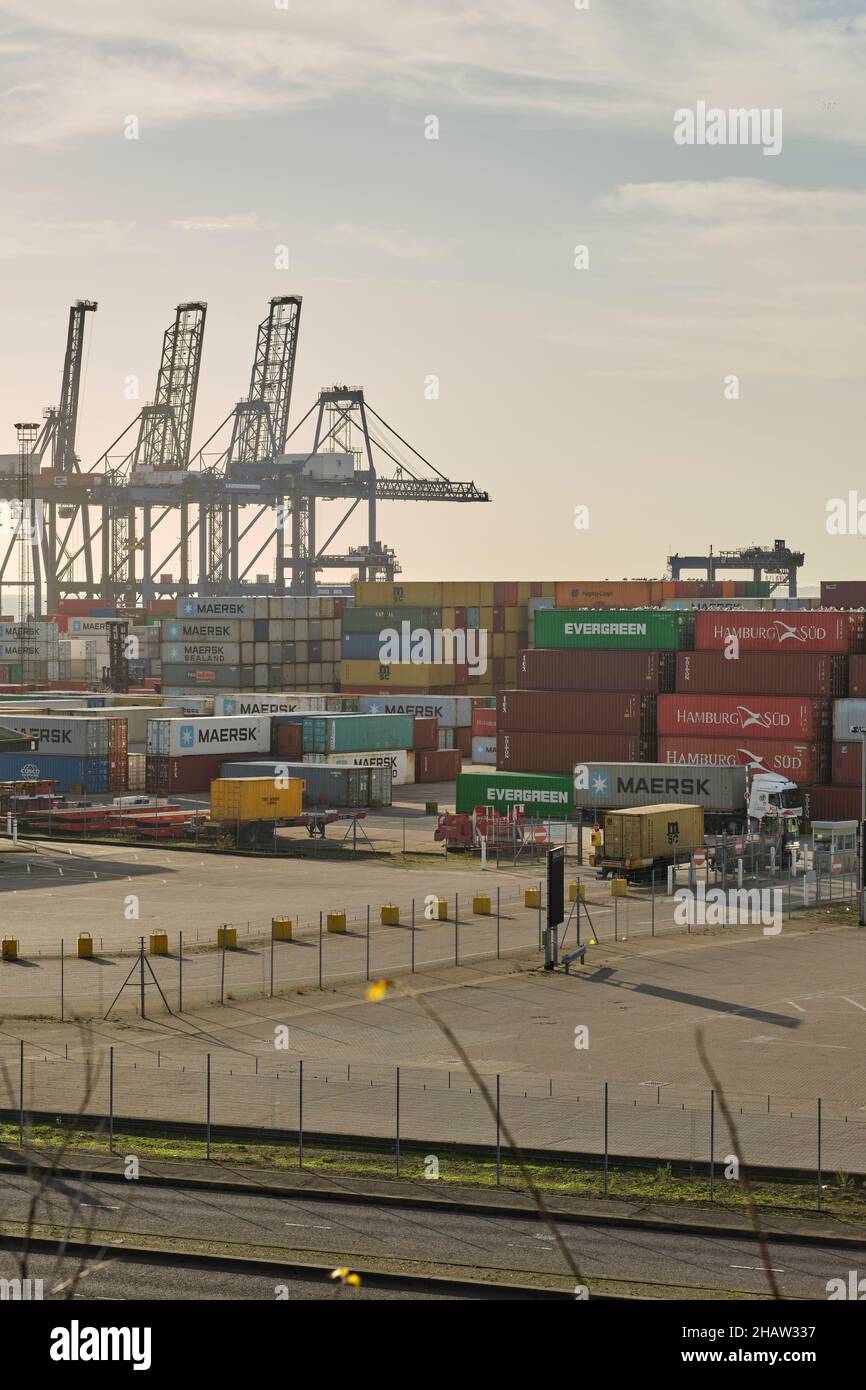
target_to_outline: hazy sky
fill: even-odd
[[[575,578],[661,575],[668,548],[731,547],[782,536],[807,552],[806,580],[866,576],[862,537],[827,535],[827,500],[862,489],[866,218],[866,10],[862,4],[781,0],[590,0],[586,10],[567,0],[364,0],[58,0],[13,0],[0,7],[2,114],[0,452],[14,449],[13,424],[57,400],[69,302],[94,297],[78,450],[87,467],[136,413],[123,384],[134,373],[151,399],[162,333],[180,300],[205,299],[209,308],[195,440],[200,444],[247,388],[256,327],[272,294],[304,295],[294,418],[332,381],[362,384],[372,405],[442,471],[491,491],[489,506],[381,505],[380,532],[401,558],[404,577]],[[783,147],[774,157],[755,145],[677,145],[673,112],[698,106],[782,110]],[[589,506],[589,529],[574,529],[575,506]],[[588,246],[589,268],[575,269],[575,246]],[[278,245],[289,247],[289,270],[274,268]],[[737,375],[740,399],[725,399],[725,379]],[[439,377],[439,399],[425,399],[425,380]],[[124,138],[130,115],[141,125],[138,140]],[[424,138],[435,115],[439,139]]]

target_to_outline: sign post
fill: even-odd
[[[565,856],[564,846],[558,846],[547,851],[547,930],[545,936],[545,970],[552,971],[558,963],[558,928],[564,920],[564,878]]]

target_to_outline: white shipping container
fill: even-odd
[[[254,599],[250,597],[236,597],[215,596],[211,597],[196,597],[178,598],[176,616],[182,619],[252,619],[254,615]]]
[[[167,620],[161,624],[159,629],[153,627],[149,630],[160,633],[163,642],[228,642],[235,643],[241,640],[242,623],[235,618],[225,620],[205,620],[195,621]]]
[[[211,717],[149,718],[147,728],[147,752],[153,755],[174,757],[213,754],[223,752],[270,752],[270,715],[252,715],[231,717]]]
[[[303,761],[332,766],[363,767],[387,767],[391,769],[392,785],[396,786],[414,783],[415,777],[415,754],[413,750],[390,750],[370,752],[350,752],[326,755],[316,754],[303,754]]]
[[[359,697],[359,712],[376,713],[405,713],[421,718],[437,718],[441,728],[471,727],[472,702],[469,697],[438,696],[426,694],[383,695]]]
[[[194,665],[240,665],[240,643],[206,643],[170,642],[161,644],[160,653],[160,660],[168,664],[187,663]]]
[[[835,699],[833,707],[833,739],[842,742],[859,739],[861,735],[852,735],[852,730],[854,726],[866,727],[866,699],[858,698]]]
[[[218,716],[229,716],[249,714],[271,714],[324,711],[330,708],[326,696],[319,694],[296,693],[278,694],[251,693],[220,695],[214,696],[214,714]]]
[[[0,713],[0,727],[31,734],[37,744],[37,751],[44,755],[48,753],[79,758],[90,756],[108,756],[109,730],[104,720],[75,716],[15,715]]]
[[[490,765],[495,767],[497,756],[497,737],[477,736],[472,739],[471,750],[471,761],[475,764]]]

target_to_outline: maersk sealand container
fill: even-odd
[[[694,641],[694,612],[646,609],[621,610],[553,609],[539,611],[535,616],[534,639],[536,648],[561,649],[596,649],[665,651],[691,649]]]

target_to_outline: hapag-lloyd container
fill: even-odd
[[[861,787],[862,780],[862,768],[863,744],[858,736],[851,740],[833,741],[831,763],[832,768],[831,779],[834,785]]]
[[[473,738],[480,737],[495,738],[497,730],[497,708],[489,708],[481,706],[477,706],[473,709],[471,731]]]
[[[148,754],[161,757],[206,756],[221,752],[224,757],[234,752],[239,753],[270,752],[270,715],[251,715],[218,718],[158,718],[148,720],[146,748]]]
[[[772,614],[764,611],[725,614],[699,611],[695,613],[695,650],[724,650],[735,637],[740,651],[816,651],[840,654],[863,650],[864,613],[821,610],[803,610]]]
[[[827,820],[832,821],[859,820],[861,812],[860,787],[816,785],[800,788],[803,799],[803,819],[807,822]]]
[[[519,688],[546,690],[650,692],[669,691],[675,688],[676,654],[672,652],[596,651],[562,651],[526,649],[518,652],[517,679]]]
[[[728,659],[722,651],[697,651],[678,654],[676,658],[676,690],[689,693],[770,694],[829,696],[845,695],[847,689],[849,660],[853,662],[858,658],[788,649],[771,652],[742,652],[737,659]]]
[[[720,766],[750,766],[760,770],[771,771],[786,775],[793,781],[810,783],[823,782],[828,771],[829,751],[826,743],[803,742],[759,739],[700,739],[663,736],[658,739],[658,761],[683,766],[715,765]]]
[[[520,731],[594,733],[653,733],[656,721],[656,695],[642,693],[531,691],[519,689],[499,692],[495,728],[499,733]]]
[[[694,616],[692,612],[648,609],[555,609],[538,611],[534,620],[534,638],[536,648],[563,649],[602,649],[658,651],[691,648],[693,644]]]
[[[502,815],[522,807],[527,818],[563,820],[570,817],[573,810],[573,779],[571,775],[539,775],[510,773],[491,769],[489,773],[461,773],[457,779],[456,792],[456,812],[470,814],[477,807],[491,806]]]
[[[500,732],[497,737],[497,767],[501,770],[528,772],[551,772],[568,773],[578,763],[599,761],[622,762],[641,762],[655,756],[655,740],[640,735],[526,732],[510,733]]]
[[[685,735],[721,738],[747,738],[756,736],[767,739],[818,741],[825,740],[829,733],[831,701],[827,698],[774,695],[756,695],[742,696],[675,693],[658,696],[658,731],[660,735]]]

